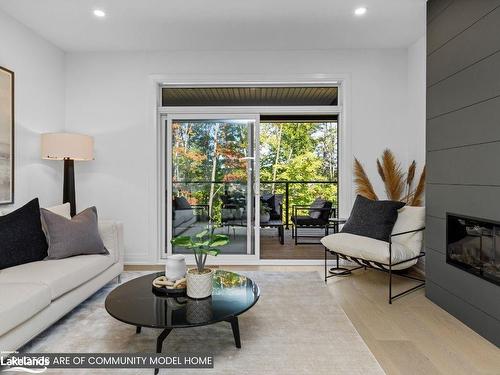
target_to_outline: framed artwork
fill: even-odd
[[[0,204],[10,204],[14,202],[14,72],[0,66]]]

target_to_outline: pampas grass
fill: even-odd
[[[384,184],[386,195],[389,200],[400,201],[412,206],[421,206],[423,203],[423,198],[425,187],[425,183],[426,171],[424,166],[420,176],[419,181],[415,189],[412,188],[416,177],[417,165],[413,160],[408,168],[407,172],[404,172],[392,151],[388,149],[385,149],[380,159],[376,160],[378,174],[381,178]],[[356,185],[356,192],[361,195],[373,200],[379,200],[369,179],[360,162],[355,157],[354,166],[354,181]]]
[[[413,206],[420,206],[423,204],[422,200],[425,188],[426,169],[424,165],[424,167],[420,177],[419,182],[416,189],[415,190],[412,195],[412,200],[411,198],[410,205]]]
[[[415,175],[416,169],[416,163],[414,160],[410,165],[408,169],[406,180],[406,198],[407,202],[410,196],[412,186]]]
[[[386,194],[389,199],[395,201],[401,201],[404,188],[404,182],[403,173],[401,169],[400,163],[397,162],[395,157],[393,153],[388,149],[384,149],[381,159],[381,163],[377,158],[377,164],[380,175],[384,183],[385,187]]]
[[[354,177],[355,175],[354,181],[356,185],[356,193],[365,197],[372,200],[379,200],[368,177],[365,172],[363,167],[359,161],[355,157],[354,164]]]

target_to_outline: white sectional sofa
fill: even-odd
[[[110,255],[83,255],[57,260],[47,260],[28,263],[0,270],[0,351],[16,350],[25,344],[62,317],[109,282],[120,275],[123,270],[123,227],[121,223],[110,221],[99,221],[99,232]]]

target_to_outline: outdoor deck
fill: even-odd
[[[291,230],[285,230],[284,243],[283,245],[280,244],[276,229],[270,228],[262,228],[260,232],[261,253],[260,258],[263,259],[323,259],[324,255],[323,247],[320,245],[303,244],[295,245],[294,240],[291,236]],[[231,242],[222,249],[223,254],[246,254],[246,228],[239,227],[229,228],[217,228],[217,232],[228,234]],[[191,236],[203,229],[201,227],[195,226],[181,234]],[[307,239],[307,241],[318,241],[322,236],[323,230],[316,231],[317,237],[313,239]],[[192,252],[190,250],[182,249],[176,249],[175,253],[188,254]]]
[[[261,229],[260,241],[261,241],[260,259],[299,259],[303,260],[314,259],[324,259],[324,248],[320,245],[315,245],[303,244],[295,245],[294,240],[291,236],[291,230],[285,230],[284,245],[280,245],[276,232],[276,230],[268,229]],[[317,240],[319,241],[320,236],[318,236]]]

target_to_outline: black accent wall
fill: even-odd
[[[500,0],[430,0],[428,4],[427,29],[427,158],[428,174],[426,196],[427,217],[426,222],[426,261],[426,296],[496,345],[500,347],[500,287],[447,264],[445,259],[446,225],[446,212],[450,212],[500,221]]]

